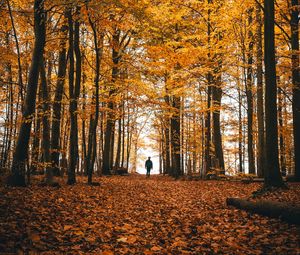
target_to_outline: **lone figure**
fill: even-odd
[[[150,171],[153,167],[153,164],[151,160],[151,157],[148,157],[148,160],[146,160],[145,165],[145,167],[147,171],[146,176],[149,177],[150,177]]]

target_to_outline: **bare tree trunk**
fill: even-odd
[[[193,131],[192,133],[194,138],[193,141],[193,153],[192,151],[193,159],[193,165],[192,172],[195,173],[196,173],[197,167],[197,140],[196,138],[197,136],[196,123],[197,125],[196,120],[196,113],[194,110],[193,115]]]
[[[239,118],[238,127],[239,125],[238,131],[239,129],[238,140],[239,164],[239,172],[242,173],[244,172],[243,149],[243,131],[242,114],[242,99],[241,90],[240,86],[238,86],[238,90],[239,106],[238,105],[239,111],[239,115],[238,113]]]
[[[180,170],[181,164],[181,153],[180,155],[181,149],[181,141],[180,137],[181,133],[180,122],[181,122],[180,117],[180,113],[181,101],[180,97],[174,95],[172,99],[172,103],[174,111],[172,116],[171,119],[171,137],[172,157],[172,175],[176,178],[178,178],[181,174],[181,168]]]
[[[204,155],[205,161],[205,166],[203,174],[204,178],[211,169],[211,157],[210,152],[211,152],[210,148],[211,140],[211,97],[212,91],[211,82],[212,78],[211,74],[208,74],[208,79],[207,98],[207,110],[205,118],[205,157]]]
[[[106,123],[104,147],[103,156],[103,168],[102,170],[103,174],[108,175],[110,174],[113,155],[113,148],[114,150],[112,138],[113,140],[114,124],[115,122],[113,114],[114,107],[114,103],[112,99],[112,95],[113,96],[115,92],[115,88],[110,88],[109,91],[109,101],[108,105],[109,111],[107,114],[107,119]],[[120,60],[120,53],[118,47],[119,46],[120,32],[119,30],[116,30],[113,36],[113,40],[112,45],[113,43],[112,56],[113,65],[112,72],[112,86],[115,83],[119,75],[119,69],[118,65]]]
[[[8,183],[13,186],[25,186],[25,174],[26,160],[28,156],[28,150],[32,120],[35,109],[36,98],[39,75],[39,68],[44,49],[46,32],[45,34],[45,25],[44,0],[34,0],[34,21],[35,39],[31,65],[30,70],[26,97],[24,103],[24,110],[22,116],[22,122],[19,133],[15,150],[13,158],[12,168],[11,169],[12,173],[9,178]]]
[[[295,177],[297,181],[300,181],[300,85],[299,62],[299,5],[298,0],[292,0],[291,27],[291,37],[292,59],[292,73],[293,95],[293,99],[292,103],[293,111],[293,121],[294,143],[295,165]]]
[[[253,83],[253,47],[254,43],[253,40],[254,40],[251,26],[253,22],[252,13],[253,9],[249,9],[251,10],[248,10],[248,21],[249,25],[248,38],[249,42],[247,56],[247,65],[246,86],[247,110],[247,117],[248,121],[247,125],[248,151],[248,159],[249,173],[251,174],[255,174],[255,160],[254,155],[253,134],[253,95],[252,91]]]
[[[256,57],[257,65],[256,63],[257,73],[256,72],[257,80],[257,112],[258,130],[257,153],[257,175],[262,178],[264,174],[264,139],[265,141],[264,134],[265,136],[264,127],[264,111],[263,88],[263,70],[262,63],[263,59],[262,44],[262,30],[261,7],[257,2],[256,7],[256,21],[257,25],[256,30]]]
[[[78,160],[78,131],[77,110],[78,100],[80,91],[81,75],[81,55],[79,45],[79,21],[77,20],[75,21],[75,25],[73,30],[73,24],[72,9],[69,9],[68,12],[69,34],[69,57],[70,61],[69,74],[69,87],[70,105],[69,109],[70,115],[70,132],[69,155],[68,178],[67,184],[71,185],[76,183],[76,177],[75,172],[77,168]],[[74,51],[76,58],[76,74],[75,85],[74,83]],[[76,7],[76,14],[78,15],[80,10],[79,7]]]
[[[41,120],[40,116],[42,112],[42,107],[41,103],[42,99],[42,91],[41,86],[39,86],[37,95],[38,99],[37,105],[35,113],[35,119],[33,123],[33,127],[34,133],[31,146],[31,162],[30,168],[28,171],[32,174],[36,174],[37,172],[39,160],[41,152],[41,137],[42,139],[41,132]]]
[[[112,128],[111,137],[110,141],[111,140],[110,146],[111,144],[110,151],[109,165],[109,169],[113,169],[114,162],[115,140],[115,118],[112,123]]]
[[[265,94],[266,127],[266,151],[265,166],[266,166],[264,174],[265,180],[265,186],[278,186],[280,187],[284,185],[280,171],[278,155],[278,133],[277,110],[277,105],[276,101],[277,97],[276,72],[275,55],[275,47],[274,24],[274,0],[264,0],[264,6],[265,16],[264,20],[265,30],[264,28],[265,34],[264,38],[265,44],[264,43],[265,53],[265,83],[266,87]]]
[[[281,171],[283,176],[286,176],[286,166],[285,143],[284,135],[283,114],[283,103],[284,105],[283,99],[283,95],[281,89],[278,89],[278,113],[279,131],[279,145],[280,165]]]
[[[46,170],[46,174],[45,183],[48,184],[52,184],[53,182],[53,174],[52,169],[50,165],[51,164],[50,153],[50,128],[49,123],[50,109],[49,104],[50,100],[49,95],[47,84],[46,74],[45,69],[45,65],[43,56],[42,55],[40,70],[41,80],[41,84],[43,103],[43,118],[42,116],[43,130],[42,148],[43,150],[43,160],[44,166]]]
[[[82,118],[81,133],[81,137],[82,155],[81,174],[87,175],[87,169],[86,165],[87,161],[87,152],[86,133],[86,118],[84,115]],[[82,96],[83,100],[82,105],[82,111],[85,112],[86,110],[86,106],[87,102],[86,101],[87,97],[86,82],[86,76],[84,63],[85,55],[84,57],[85,52],[83,52],[82,55],[82,64],[83,68],[82,79]]]
[[[118,169],[120,168],[121,149],[121,145],[122,139],[121,141],[122,135],[122,124],[121,117],[119,117],[118,122],[118,133],[117,148],[115,162],[115,168]]]
[[[93,94],[93,99],[95,106],[95,114],[91,114],[90,117],[89,140],[88,138],[88,148],[86,160],[86,167],[88,175],[88,183],[92,185],[92,177],[93,173],[97,149],[97,130],[99,115],[99,105],[100,107],[99,98],[99,86],[100,72],[100,68],[102,53],[103,35],[100,35],[100,38],[98,38],[97,28],[89,16],[89,22],[91,26],[93,31],[94,41],[96,60],[96,66],[94,82],[95,84],[95,90]]]
[[[53,173],[56,177],[60,175],[59,166],[59,158],[61,147],[59,143],[61,131],[61,119],[62,103],[61,103],[63,96],[64,86],[67,66],[66,49],[66,38],[68,30],[67,26],[64,24],[61,28],[61,32],[60,47],[58,59],[58,71],[56,85],[54,100],[53,105],[52,127],[51,132],[51,158]]]
[[[214,106],[213,117],[213,139],[215,150],[216,157],[218,160],[220,170],[220,174],[225,174],[225,168],[223,151],[222,140],[221,130],[220,117],[220,111],[222,95],[221,81],[221,77],[215,77],[216,83],[214,87],[212,89],[212,100],[215,107]]]
[[[6,0],[8,5],[9,13],[11,21],[12,27],[14,34],[13,33],[15,40],[17,53],[18,61],[18,80],[20,92],[21,100],[23,101],[24,96],[23,95],[24,90],[22,74],[21,56],[20,51],[19,43],[17,34],[16,30],[12,13],[10,4],[10,0]]]
[[[122,122],[122,150],[121,154],[122,156],[121,161],[121,165],[122,169],[124,166],[125,150],[125,103],[123,98],[122,107],[122,120],[121,118]]]
[[[171,156],[170,149],[170,122],[168,114],[170,113],[165,114],[167,115],[165,119],[165,126],[164,130],[165,136],[165,143],[166,161],[166,166],[165,173],[167,174],[171,174],[171,159],[170,154]],[[165,101],[169,107],[170,104],[170,98],[167,94],[165,97]]]

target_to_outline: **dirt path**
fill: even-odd
[[[86,179],[80,179],[78,184],[72,187],[65,185],[58,189],[33,186],[25,189],[0,188],[0,254],[5,254],[9,252],[30,251],[34,254],[175,254],[300,254],[300,231],[299,227],[287,224],[279,220],[262,217],[226,207],[225,200],[227,196],[240,197],[247,197],[258,188],[258,184],[248,184],[214,181],[177,181],[164,177],[152,177],[148,180],[143,176],[126,176],[122,177],[103,177],[98,179],[101,183],[101,187],[90,187],[83,183]],[[290,193],[296,194],[299,190],[299,185],[292,187]]]

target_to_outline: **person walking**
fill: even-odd
[[[153,167],[153,164],[151,160],[151,157],[148,157],[148,160],[146,160],[145,165],[146,171],[147,169],[146,176],[149,177],[150,177],[150,172]]]

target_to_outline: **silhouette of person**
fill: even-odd
[[[153,164],[151,160],[151,157],[148,157],[148,160],[146,160],[145,165],[145,167],[147,171],[146,176],[149,177],[150,177],[150,172],[153,167]]]

